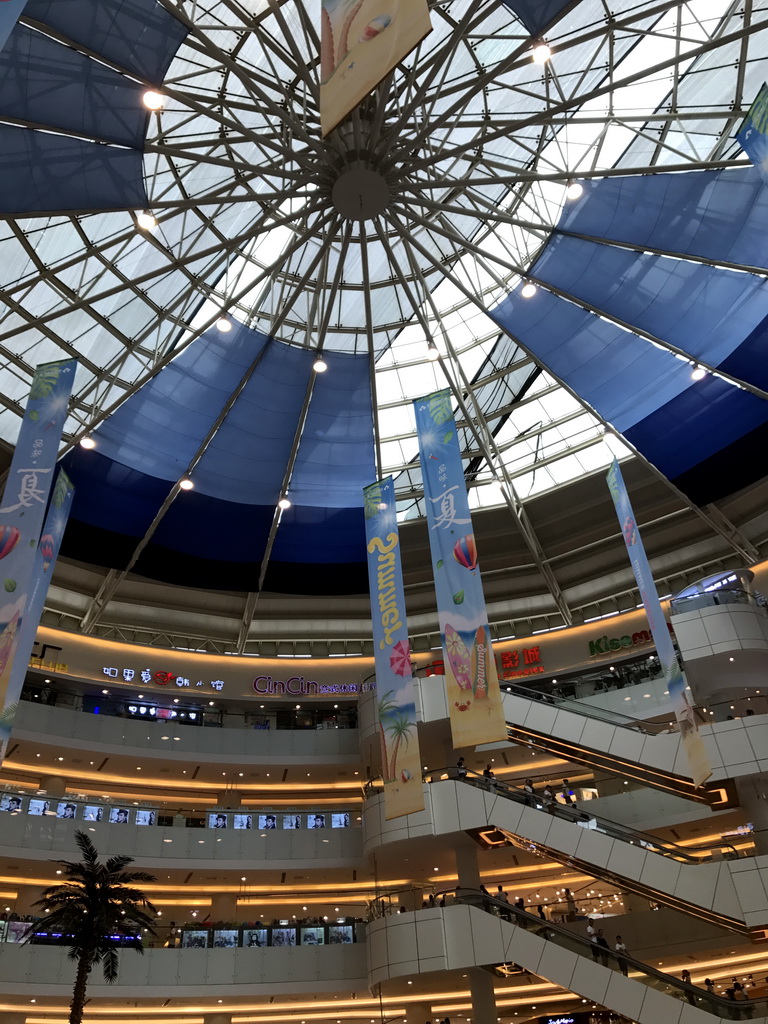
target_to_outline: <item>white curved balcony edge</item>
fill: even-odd
[[[458,970],[514,962],[537,976],[641,1024],[725,1024],[724,1020],[606,967],[472,906],[451,906],[389,916],[369,922],[366,942],[369,986],[397,978],[436,971]],[[754,1018],[754,1024],[766,1024],[766,1017]]]
[[[87,823],[49,817],[2,814],[0,831],[0,855],[31,860],[80,859],[73,834],[79,829],[85,830],[103,856],[128,855],[147,868],[181,867],[233,869],[242,868],[244,860],[251,867],[262,869],[282,869],[288,862],[292,868],[341,867],[359,867],[362,861],[362,834],[359,828],[328,830],[271,830],[263,836],[256,830],[227,830],[222,832],[212,829],[145,827],[101,822]]]
[[[364,988],[366,984],[365,943],[287,948],[189,949],[146,949],[143,956],[129,949],[120,952],[118,978],[114,985],[104,984],[99,967],[95,969],[89,982],[88,997],[134,1000],[168,998],[171,993],[177,998],[215,997],[346,991]],[[65,947],[6,944],[0,956],[0,989],[5,996],[66,997],[71,994],[75,969]]]
[[[424,785],[425,811],[386,821],[382,795],[366,800],[363,811],[364,848],[367,855],[383,844],[431,834],[438,836],[490,827],[502,829],[530,842],[603,870],[612,876],[635,882],[643,887],[745,924],[750,929],[764,928],[768,923],[768,900],[761,879],[768,866],[768,855],[726,861],[686,864],[596,830],[582,828],[577,824],[504,798],[494,793],[451,779]]]
[[[165,720],[151,721],[118,718],[21,701],[10,740],[51,744],[74,750],[88,749],[93,752],[166,758],[172,761],[187,761],[191,756],[207,762],[237,765],[280,764],[286,766],[294,764],[356,764],[360,761],[357,729],[264,730],[204,727],[176,724]]]

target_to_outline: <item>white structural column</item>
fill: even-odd
[[[497,1013],[494,988],[493,977],[488,971],[480,967],[475,967],[468,970],[470,985],[472,1008],[472,1024],[494,1024],[497,1020]]]

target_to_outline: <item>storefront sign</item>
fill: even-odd
[[[501,671],[500,676],[504,679],[511,679],[531,676],[545,673],[545,667],[542,662],[541,649],[539,645],[531,647],[524,647],[521,651],[516,649],[502,652],[499,658]]]
[[[619,651],[623,648],[629,648],[653,643],[653,638],[649,630],[641,630],[631,634],[625,634],[619,637],[610,638],[606,635],[595,640],[589,641],[589,656],[593,657]]]

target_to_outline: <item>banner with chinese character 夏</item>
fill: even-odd
[[[0,762],[4,755],[20,691],[20,682],[15,690],[10,687],[11,677],[22,682],[34,639],[34,630],[27,634],[28,649],[22,651],[20,643],[28,603],[34,589],[36,562],[42,568],[44,560],[37,561],[43,523],[51,489],[61,436],[75,375],[76,360],[68,360],[37,366],[0,507],[0,577],[3,599],[0,603]],[[15,666],[18,657],[22,668]]]
[[[0,732],[0,761],[2,761],[12,725],[11,715],[21,693],[46,597],[74,496],[74,488],[67,474],[61,468],[57,475],[41,537],[37,546],[32,576],[32,584],[17,636],[17,652],[11,667],[6,697],[8,712],[4,715]]]
[[[737,140],[754,165],[759,171],[764,182],[768,183],[768,85],[763,84],[736,136]]]
[[[485,604],[458,440],[449,391],[445,390],[414,401],[437,604],[444,652],[445,679],[453,740],[455,748],[506,740],[507,733]]]
[[[616,510],[627,550],[667,685],[694,784],[698,787],[713,773],[704,744],[698,729],[693,709],[687,697],[686,687],[646,554],[618,462],[614,460],[606,478]]]
[[[420,754],[415,709],[415,689],[412,675],[393,480],[389,477],[367,487],[363,490],[376,676],[378,721],[386,820],[424,809]]]
[[[321,0],[321,72],[320,105],[322,134],[326,135],[364,99],[431,30],[431,25],[427,0]]]
[[[26,5],[27,0],[3,0],[0,4],[0,50],[3,49]]]

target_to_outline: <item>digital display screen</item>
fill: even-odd
[[[274,814],[265,814],[263,815],[259,815],[258,819],[259,829],[265,830],[270,829],[277,829],[277,816]]]
[[[224,829],[228,827],[229,823],[229,817],[226,813],[209,813],[209,827],[220,829]]]
[[[319,813],[307,815],[306,826],[308,829],[315,828],[326,828],[326,815]]]
[[[324,927],[301,927],[301,945],[325,945]]]
[[[272,928],[272,946],[296,946],[296,928]]]
[[[208,930],[184,930],[182,934],[182,948],[198,948],[205,949],[208,945]]]
[[[268,934],[266,929],[244,929],[242,934],[243,936],[243,947],[265,947],[268,942]]]
[[[57,817],[62,818],[75,819],[77,816],[77,812],[78,808],[76,804],[69,802],[59,802],[57,806]]]
[[[90,821],[99,822],[103,820],[104,807],[93,805],[86,805],[84,809],[84,814],[83,816],[85,821]]]
[[[301,829],[302,826],[301,821],[301,816],[298,814],[283,814],[283,829]]]
[[[238,946],[238,929],[225,929],[223,930],[215,930],[213,936],[213,944],[214,948],[234,948]]]
[[[0,796],[0,811],[3,811],[11,813],[20,813],[22,809],[22,797],[5,793]]]
[[[39,799],[30,799],[28,806],[28,814],[33,815],[46,815],[50,813],[50,801]]]
[[[135,824],[144,826],[156,824],[156,810],[140,809],[135,811]]]
[[[333,925],[328,927],[329,940],[329,944],[341,944],[352,943],[354,939],[353,925]]]
[[[130,812],[128,808],[111,808],[109,815],[109,822],[112,823],[127,824],[129,821]]]
[[[332,828],[347,828],[350,824],[349,813],[332,813]]]
[[[252,814],[241,814],[234,814],[233,819],[233,827],[236,829],[252,829]]]

